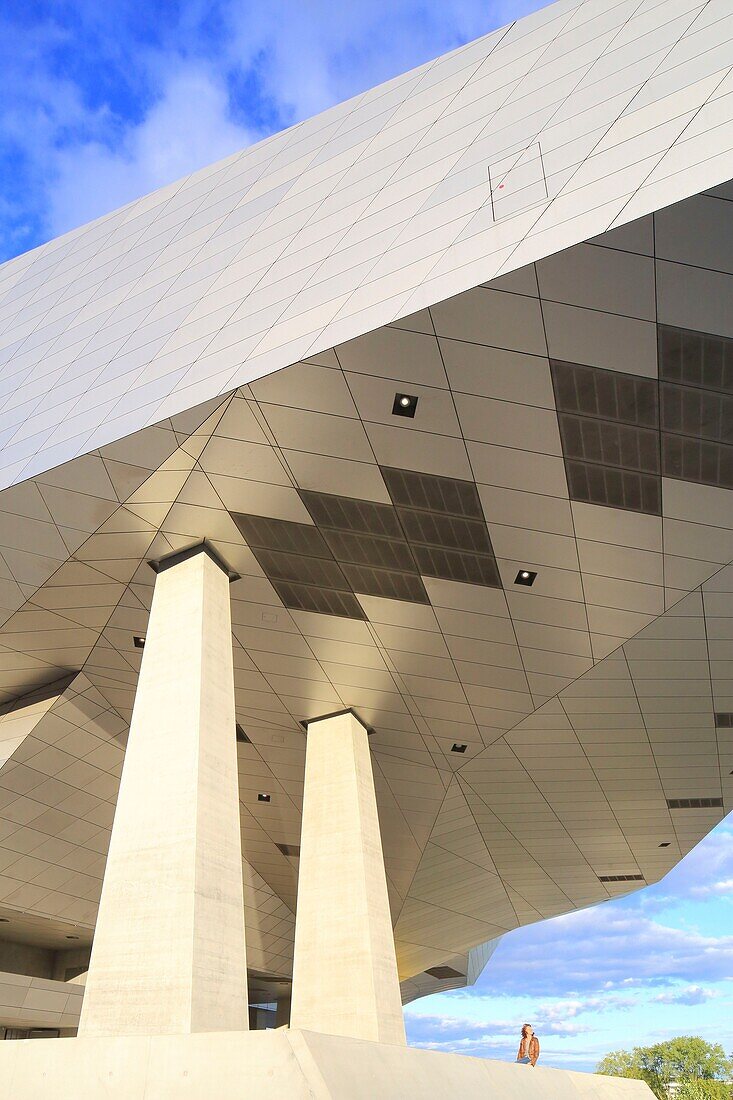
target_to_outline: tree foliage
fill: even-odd
[[[668,1087],[672,1082],[680,1086],[674,1093],[674,1100],[732,1100],[733,1060],[727,1056],[721,1045],[709,1043],[698,1037],[683,1036],[647,1047],[638,1047],[630,1051],[612,1051],[599,1063],[596,1073],[644,1080],[660,1100],[669,1100]]]
[[[730,1085],[725,1082],[707,1079],[701,1079],[695,1080],[691,1079],[682,1083],[681,1087],[674,1093],[674,1100],[729,1100],[732,1094]]]

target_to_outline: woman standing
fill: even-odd
[[[522,1028],[520,1042],[516,1061],[521,1064],[529,1064],[535,1066],[540,1054],[540,1046],[539,1041],[530,1024],[524,1024]]]

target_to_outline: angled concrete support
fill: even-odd
[[[151,1035],[248,1029],[248,1018],[230,606],[228,573],[202,548],[164,563],[157,577],[112,835],[79,1030],[79,1036]]]
[[[406,1043],[392,929],[367,730],[350,711],[308,723],[303,814],[296,922],[291,1017],[290,1027],[393,1044]]]

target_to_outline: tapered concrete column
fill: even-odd
[[[308,723],[290,1027],[395,1044],[406,1043],[394,944],[367,731],[351,711]]]
[[[150,1035],[248,1029],[248,1016],[229,584],[227,573],[202,547],[164,563],[157,577],[105,875],[80,1024],[79,1036]]]

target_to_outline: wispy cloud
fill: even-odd
[[[722,996],[721,991],[699,986],[689,986],[685,988],[659,994],[653,999],[657,1002],[664,1004],[673,1004],[691,1006],[699,1005]]]
[[[570,991],[591,992],[613,989],[630,989],[640,985],[664,985],[676,980],[695,981],[717,981],[733,974],[733,935],[706,935],[694,930],[674,927],[648,917],[634,909],[607,904],[546,922],[509,934],[498,947],[486,976],[492,992],[544,996]]]
[[[142,5],[126,0],[105,4],[84,0],[71,5],[32,0],[0,14],[0,63],[3,73],[3,107],[0,124],[0,258],[27,248],[216,160],[276,131],[544,5],[544,0],[355,0],[345,5],[320,0],[304,5],[293,0],[180,0],[174,5],[155,0]]]

